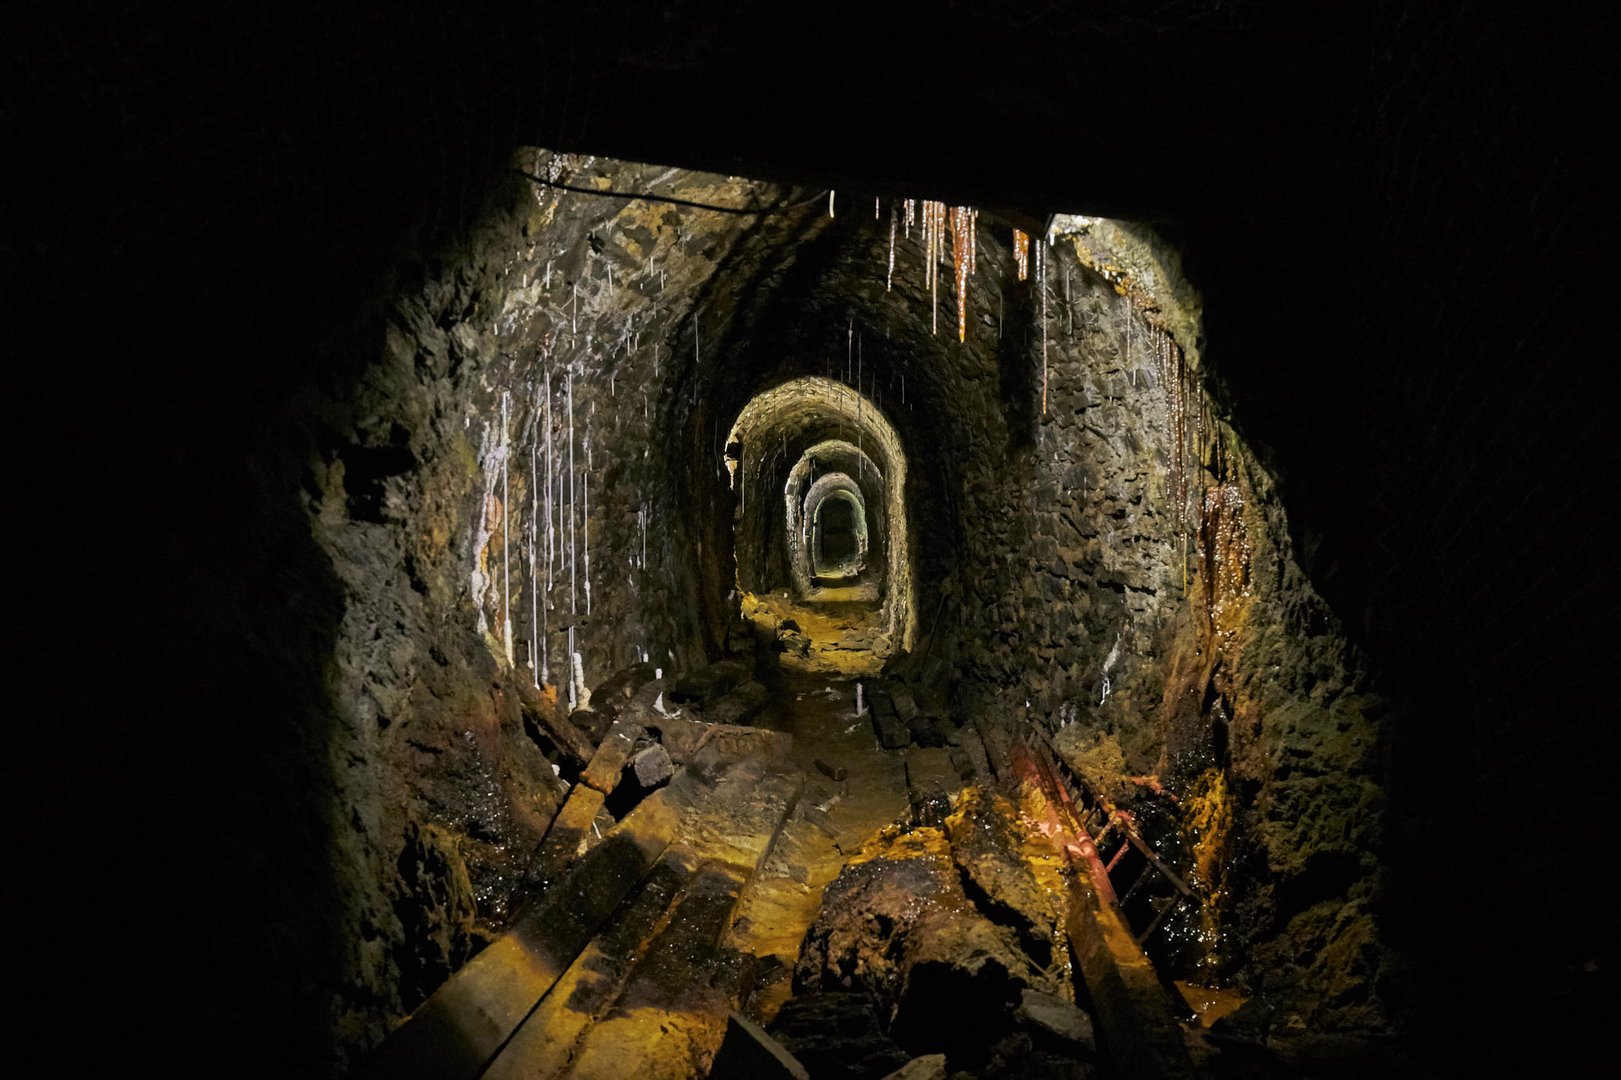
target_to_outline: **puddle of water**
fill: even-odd
[[[1247,1000],[1235,989],[1206,987],[1179,980],[1174,984],[1188,1005],[1195,1013],[1200,1027],[1208,1028],[1216,1021],[1236,1011]]]

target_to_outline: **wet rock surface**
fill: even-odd
[[[911,1056],[885,1034],[886,1025],[880,1001],[869,993],[822,991],[797,995],[782,1006],[769,1030],[802,1061],[814,1077],[832,1080],[873,1080],[903,1066]]]
[[[865,846],[824,892],[821,911],[805,939],[793,977],[798,995],[862,995],[876,1012],[880,1031],[909,1054],[944,1053],[955,1071],[989,1069],[996,1041],[1023,1025],[1042,1038],[1048,1051],[1087,1056],[1092,1049],[1085,1015],[1064,999],[1065,985],[1050,974],[1062,914],[1031,870],[1018,871],[1021,844],[1012,838],[1011,822],[996,830],[1001,816],[1015,813],[1006,801],[971,789],[958,798],[962,805],[939,825],[886,829]],[[829,1034],[816,1044],[818,1056],[838,1058],[837,1040]]]
[[[1040,877],[1026,854],[1031,846],[1027,828],[1019,819],[1018,810],[1007,797],[983,786],[966,789],[946,826],[953,860],[960,870],[965,890],[972,893],[981,907],[1018,933],[1023,947],[1043,968],[1064,960],[1067,947],[1063,930],[1066,909],[1061,884],[1050,865]]]

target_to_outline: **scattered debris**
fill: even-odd
[[[848,776],[848,769],[841,766],[834,765],[821,758],[817,758],[814,763],[816,768],[824,775],[836,782],[844,782]]]

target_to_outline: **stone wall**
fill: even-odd
[[[1161,839],[1203,895],[1206,912],[1180,962],[1198,976],[1237,980],[1284,1024],[1376,1030],[1386,1024],[1377,981],[1390,970],[1372,918],[1379,892],[1381,787],[1376,700],[1366,697],[1338,624],[1299,569],[1274,484],[1202,386],[1198,303],[1162,243],[1141,229],[1080,219],[1049,255],[1044,343],[1036,310],[1023,364],[1028,371],[1046,358],[1046,413],[1035,393],[963,420],[974,427],[963,453],[964,572],[952,635],[957,676],[966,706],[1014,729],[1033,723],[1079,747],[1108,749],[1126,774],[1151,777],[1178,798],[1179,833]]]
[[[332,824],[347,953],[333,1008],[342,1043],[352,1049],[373,1042],[508,919],[522,902],[526,866],[564,790],[524,714],[571,700],[569,648],[580,655],[585,688],[639,659],[685,669],[706,656],[691,553],[700,548],[672,477],[684,477],[682,443],[659,433],[682,430],[693,410],[689,364],[671,358],[694,353],[692,306],[725,250],[727,216],[546,189],[515,175],[459,247],[402,272],[402,285],[376,321],[337,348],[370,350],[359,386],[340,395],[311,392],[305,489],[311,530],[341,583],[343,613],[328,673],[336,720],[330,751],[336,813]],[[724,179],[616,167],[614,183],[741,206],[750,189]],[[597,182],[586,160],[524,154],[523,171],[581,185]]]

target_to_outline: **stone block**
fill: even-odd
[[[1053,1044],[1067,1052],[1094,1056],[1097,1049],[1092,1019],[1086,1012],[1062,998],[1027,987],[1014,1017],[1040,1039]]]
[[[634,755],[631,761],[631,770],[637,784],[644,790],[649,790],[669,780],[674,770],[673,763],[667,750],[660,744],[655,743]]]
[[[892,712],[882,713],[875,709],[870,713],[876,736],[881,747],[885,749],[901,749],[909,745],[912,740],[910,730]]]
[[[904,722],[909,722],[918,715],[919,709],[915,699],[911,691],[903,685],[898,685],[889,693],[897,716]]]

